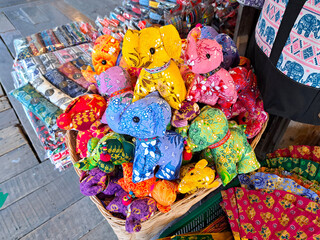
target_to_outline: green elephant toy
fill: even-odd
[[[218,109],[207,106],[205,106],[201,111],[200,115],[193,120],[188,130],[188,134],[187,143],[192,152],[196,152],[205,150],[210,152],[215,163],[217,172],[221,178],[223,185],[226,185],[239,174],[251,172],[259,168],[260,164],[257,160],[254,152],[247,140],[243,127],[233,123],[230,124],[222,111]]]
[[[134,152],[135,148],[134,144],[128,141],[122,136],[117,133],[113,132],[107,134],[101,139],[93,138],[89,140],[88,145],[88,157],[84,158],[80,161],[74,164],[74,168],[75,167],[81,170],[86,171],[90,170],[98,166],[103,172],[110,173],[114,171],[116,165],[120,165],[123,163],[132,161],[134,157]]]

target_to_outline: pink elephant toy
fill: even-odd
[[[199,102],[213,106],[218,103],[224,108],[228,108],[236,102],[237,94],[232,77],[230,76],[229,72],[220,66],[223,59],[222,47],[216,40],[204,38],[201,37],[202,26],[197,26],[189,32],[187,39],[188,43],[186,51],[186,63],[194,74],[194,78],[189,86],[186,99],[193,102]],[[219,100],[223,100],[221,104]]]

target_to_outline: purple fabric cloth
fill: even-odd
[[[127,216],[127,205],[126,207],[123,203],[123,197],[127,195],[127,191],[126,193],[122,188],[116,192],[116,196],[114,198],[108,205],[106,208],[107,210],[111,212],[118,213],[122,214],[123,216]]]

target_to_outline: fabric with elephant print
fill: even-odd
[[[320,1],[312,0],[308,0],[305,4],[294,24],[284,48],[277,64],[277,68],[282,72],[292,79],[302,84],[320,89]]]
[[[34,113],[39,119],[45,123],[47,127],[51,129],[53,128],[57,128],[56,123],[57,118],[61,113],[62,115],[62,110],[55,106],[39,93],[36,90],[32,85],[28,84],[24,85],[26,86],[21,87],[10,92],[11,95],[13,96],[20,102],[28,109]]]
[[[30,84],[41,94],[46,98],[52,103],[57,106],[61,109],[64,110],[67,108],[68,104],[72,102],[72,98],[55,87],[41,75],[37,78],[35,78],[30,80]]]
[[[272,49],[275,38],[278,32],[288,0],[266,0],[257,23],[256,27],[255,36],[256,42],[263,52],[269,57]]]
[[[309,199],[318,203],[320,202],[319,196],[313,191],[301,186],[293,180],[288,178],[282,178],[275,174],[271,174],[260,172],[256,172],[247,175],[243,174],[238,176],[241,186],[251,190],[260,189],[276,190],[281,190],[293,193],[297,195],[305,197]]]
[[[221,204],[227,215],[234,237],[244,239],[261,239],[265,240],[272,239],[320,239],[320,205],[312,200],[280,190],[250,190],[243,188],[231,188],[221,192],[223,199]]]

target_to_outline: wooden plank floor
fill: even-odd
[[[91,21],[95,19],[97,13],[105,15],[115,6],[115,1],[107,0],[90,2],[85,0],[70,0],[66,1],[60,0],[0,0],[0,51],[1,55],[0,62],[0,130],[0,192],[9,193],[0,211],[0,239],[37,239],[41,240],[48,239],[104,239],[113,240],[117,239],[112,229],[89,198],[82,195],[79,190],[79,182],[78,177],[72,168],[62,172],[56,171],[50,161],[46,159],[44,151],[32,127],[28,121],[21,104],[8,94],[14,87],[11,75],[14,54],[13,39],[28,35],[36,32],[72,21]],[[100,5],[104,3],[104,9]]]

